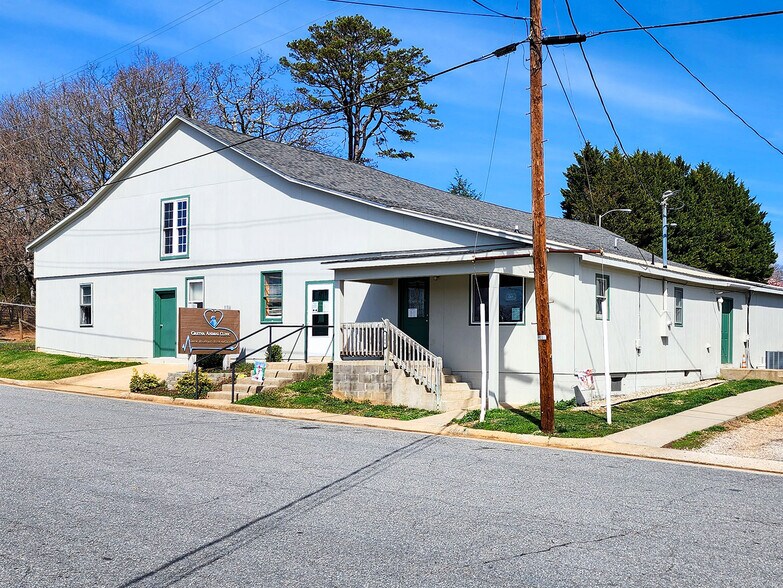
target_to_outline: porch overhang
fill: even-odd
[[[404,278],[491,273],[495,272],[529,277],[533,276],[532,249],[517,249],[447,252],[420,252],[404,255],[380,254],[376,256],[366,256],[359,259],[345,259],[326,262],[324,264],[335,272],[335,281],[382,282],[399,278]]]

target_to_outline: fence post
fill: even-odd
[[[384,368],[384,372],[388,372],[390,370],[388,369],[390,350],[389,348],[390,344],[390,334],[389,319],[383,319],[382,343],[383,345]]]
[[[18,313],[18,322],[20,337],[20,341],[23,340],[24,336],[23,329],[23,325],[22,314],[23,310]]]

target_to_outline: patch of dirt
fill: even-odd
[[[18,326],[9,327],[6,325],[0,325],[0,341],[19,341],[22,340]],[[35,340],[35,329],[25,326],[23,336],[25,341],[31,340]]]
[[[729,425],[731,430],[716,435],[696,451],[707,453],[731,455],[745,457],[783,461],[783,413],[757,421],[753,421],[749,419],[740,419]]]

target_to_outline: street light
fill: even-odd
[[[613,209],[606,212],[598,216],[598,226],[602,228],[602,218],[607,215],[614,212],[618,212],[631,213],[633,209],[623,208],[619,208],[617,209]]]

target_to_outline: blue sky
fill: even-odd
[[[747,130],[642,33],[628,33],[591,38],[584,46],[627,151],[643,149],[681,155],[693,165],[703,160],[742,179],[767,212],[777,238],[777,250],[783,254],[783,157]],[[438,103],[437,115],[446,125],[441,131],[421,129],[413,161],[378,161],[382,170],[445,189],[458,168],[491,202],[530,210],[527,74],[522,50],[507,59],[493,59],[437,79],[424,89],[425,99]],[[165,58],[177,55],[183,63],[244,60],[261,48],[275,59],[286,53],[285,42],[305,36],[307,25],[340,15],[361,13],[377,25],[386,25],[407,45],[421,46],[432,60],[430,71],[441,70],[525,37],[524,25],[514,20],[417,13],[337,4],[322,0],[226,0],[143,44]],[[6,0],[0,3],[0,94],[14,93],[72,70],[166,24],[207,1],[112,0],[63,2]],[[657,37],[725,100],[778,146],[783,146],[783,38],[781,17],[658,31]],[[547,213],[559,216],[563,173],[582,143],[551,68],[547,64],[545,98]],[[568,87],[587,138],[604,149],[615,144],[576,46],[553,49],[553,55]],[[625,0],[626,7],[645,24],[678,21],[780,9],[780,1],[658,1]],[[634,25],[611,0],[572,0],[575,19],[583,33]],[[548,34],[571,33],[564,0],[544,0],[544,24]],[[467,0],[377,0],[391,4],[479,12],[483,9]],[[485,4],[505,13],[527,15],[528,2],[485,0]],[[264,11],[257,19],[192,50],[188,50]],[[501,93],[507,64],[508,74],[501,108]],[[123,62],[131,56],[130,50],[116,58]]]

